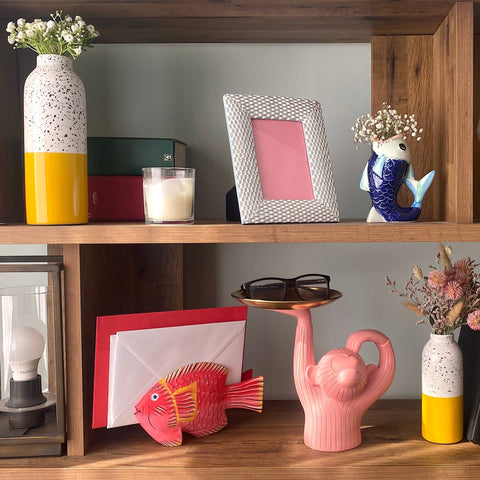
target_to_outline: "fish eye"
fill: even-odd
[[[157,393],[153,393],[150,398],[151,398],[152,401],[157,401],[159,397],[159,394]]]
[[[404,143],[400,143],[399,146],[400,149],[405,151],[407,147],[406,146]]]

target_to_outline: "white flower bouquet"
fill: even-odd
[[[423,129],[418,127],[418,124],[414,114],[410,115],[405,114],[401,115],[384,101],[382,110],[378,110],[375,116],[368,114],[364,115],[358,119],[352,129],[354,132],[354,143],[362,143],[381,142],[398,135],[402,135],[403,139],[411,136],[420,142]]]
[[[26,48],[30,48],[38,54],[56,54],[65,56],[69,56],[75,59],[100,35],[93,25],[87,25],[79,15],[73,18],[69,15],[62,16],[62,11],[56,11],[56,13],[51,15],[51,20],[45,21],[38,19],[28,22],[23,18],[19,18],[16,23],[12,22],[8,23],[6,30],[9,34],[8,41],[15,49]]]

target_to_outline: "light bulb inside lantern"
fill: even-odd
[[[35,379],[37,375],[37,370],[39,361],[43,353],[45,344],[44,338],[40,332],[34,328],[24,326],[12,329],[12,336],[10,348],[9,364],[12,371],[12,376],[14,381],[25,381]]]

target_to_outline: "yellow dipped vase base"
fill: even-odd
[[[25,186],[26,220],[29,225],[80,224],[88,223],[88,191],[87,154],[39,152],[25,153]]]
[[[463,395],[449,398],[442,398],[434,397],[422,394],[422,437],[426,440],[434,443],[445,444],[457,443],[463,439]]]

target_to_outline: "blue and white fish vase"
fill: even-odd
[[[419,217],[424,196],[433,180],[436,171],[431,171],[420,180],[415,180],[412,166],[410,162],[410,154],[408,145],[400,134],[384,141],[372,142],[373,151],[364,170],[360,184],[361,189],[369,192],[373,205],[367,217],[367,222],[388,222],[415,221]],[[397,197],[400,188],[404,183],[414,195],[414,202],[408,207],[403,207],[398,204]]]

